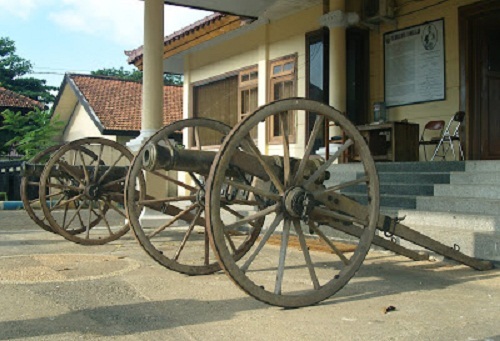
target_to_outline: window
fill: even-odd
[[[237,111],[238,105],[238,75],[232,75],[225,78],[213,81],[202,85],[194,86],[193,91],[193,116],[214,119],[225,123],[232,127],[237,123],[238,119]],[[203,145],[221,145],[221,138],[219,134],[205,130],[200,137]]]
[[[270,81],[270,100],[273,101],[296,96],[296,55],[282,58],[271,62],[270,68],[271,72]],[[279,121],[279,115],[274,115],[268,123],[269,128],[268,133],[268,137],[269,143],[282,143],[280,128]],[[289,138],[291,143],[295,142],[295,115],[288,115],[289,120],[288,125],[290,132]]]
[[[243,119],[250,114],[257,108],[258,104],[258,71],[257,66],[249,69],[241,71],[239,75],[239,81],[238,85],[239,91],[239,120]],[[251,132],[251,136],[253,139],[257,139],[257,128],[254,128]]]

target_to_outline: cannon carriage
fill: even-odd
[[[306,99],[292,98],[271,103],[258,109],[232,128],[215,120],[197,118],[178,121],[162,128],[145,143],[134,157],[124,148],[106,140],[90,139],[78,140],[46,153],[39,160],[49,158],[43,168],[35,162],[26,166],[24,186],[40,187],[39,203],[45,216],[41,218],[30,212],[40,226],[81,244],[102,244],[119,238],[131,227],[138,242],[153,259],[167,268],[190,275],[205,275],[223,269],[238,286],[250,295],[269,304],[286,307],[295,307],[311,305],[330,297],[344,286],[356,273],[373,243],[413,259],[424,260],[428,255],[412,251],[376,235],[376,229],[388,235],[396,235],[480,270],[491,268],[491,263],[476,260],[416,232],[401,224],[398,219],[381,215],[379,205],[380,196],[377,172],[367,144],[353,124],[338,111],[327,105]],[[350,149],[355,151],[364,170],[364,176],[354,181],[332,182],[328,168]],[[342,130],[342,140],[337,151],[326,160],[314,155],[315,142],[327,122],[332,122]],[[272,122],[281,140],[279,144],[262,148],[252,137],[252,133],[265,121]],[[291,131],[304,122],[307,115],[314,118],[311,134],[303,150],[296,149],[290,139]],[[365,193],[355,200],[342,193],[346,188],[362,185]],[[305,272],[309,280],[305,282],[296,280],[298,272]],[[118,155],[109,160],[105,156],[108,148]],[[117,216],[119,224],[111,223]]]

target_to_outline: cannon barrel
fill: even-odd
[[[162,146],[150,143],[144,147],[143,160],[143,165],[144,169],[151,171],[157,170],[193,172],[204,175],[208,175],[212,164],[217,153],[212,151],[181,149],[169,146]],[[228,172],[235,176],[241,175],[234,167],[238,168],[242,171],[260,178],[265,181],[269,181],[269,176],[259,162],[254,157],[247,153],[239,151],[235,155],[231,161],[231,166]],[[271,165],[274,165],[272,158],[266,157],[266,161]]]
[[[152,171],[157,170],[194,172],[204,175],[208,175],[212,164],[217,153],[213,151],[178,149],[172,146],[162,146],[151,143],[145,146],[142,158],[144,170]],[[241,175],[238,171],[238,169],[246,173],[259,178],[264,181],[269,181],[270,179],[268,174],[255,156],[243,151],[236,151],[231,160],[227,175]],[[278,156],[265,156],[264,154],[263,158],[268,165],[274,168],[277,174],[282,173],[283,158]],[[324,160],[318,158],[312,159],[307,161],[306,170],[304,174],[306,178],[310,175],[324,163]],[[315,183],[320,183],[329,178],[329,173],[325,172]],[[299,159],[292,159],[292,169],[298,167]]]

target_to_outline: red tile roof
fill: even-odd
[[[132,131],[140,131],[141,127],[142,84],[134,81],[128,81],[110,77],[75,74],[68,74],[67,76],[73,83],[76,87],[78,92],[77,96],[87,102],[87,106],[83,103],[87,110],[91,109],[102,125],[104,130]],[[164,86],[164,106],[163,125],[182,119],[182,86]]]
[[[37,101],[9,90],[5,88],[0,86],[0,107],[12,107],[13,109],[18,108],[33,108],[37,107],[43,109],[44,105]]]

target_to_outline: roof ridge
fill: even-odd
[[[89,74],[73,73],[69,72],[68,74],[67,72],[68,77],[73,78],[74,76],[83,77],[94,78],[106,80],[112,80],[124,82],[129,82],[137,84],[143,84],[143,82],[141,79],[140,81],[136,80],[126,79],[115,76],[95,75]],[[164,87],[181,87],[184,85],[177,85],[172,84],[168,85],[164,85]]]

